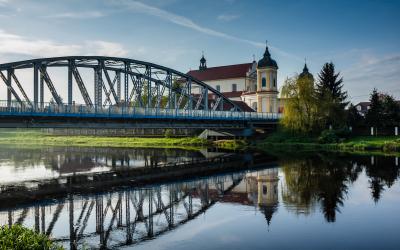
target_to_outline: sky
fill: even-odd
[[[374,88],[400,99],[400,1],[370,0],[333,1],[327,0],[266,1],[246,0],[95,0],[35,0],[0,0],[0,63],[43,57],[78,55],[99,55],[131,58],[155,63],[184,72],[198,68],[203,50],[209,67],[251,62],[254,54],[256,60],[261,59],[267,40],[272,57],[279,64],[278,85],[282,86],[285,79],[301,72],[306,59],[309,68],[316,78],[324,63],[332,61],[344,79],[344,87],[353,103],[369,99],[369,95]]]

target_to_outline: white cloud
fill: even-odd
[[[239,15],[227,14],[219,14],[221,15],[217,16],[217,19],[222,21],[226,21],[227,22],[232,21],[239,18],[240,17]]]
[[[105,15],[105,14],[99,11],[86,11],[84,12],[69,12],[61,13],[45,16],[45,18],[58,18],[63,19],[61,18],[74,19],[84,19],[97,18],[104,17]]]
[[[77,52],[81,50],[81,46],[77,45],[69,45],[61,44],[54,42],[50,40],[40,40],[31,39],[13,34],[0,30],[0,54],[16,54],[32,56],[37,56],[41,57],[46,56],[55,56],[76,54]]]
[[[144,3],[132,0],[112,0],[111,2],[115,5],[122,7],[122,9],[127,10],[138,13],[142,13],[160,18],[161,19],[168,21],[177,25],[182,26],[207,35],[218,37],[231,40],[246,43],[258,47],[263,48],[265,47],[265,43],[258,42],[230,35],[226,33],[222,32],[202,26],[196,23],[189,18],[172,13],[156,7],[145,4]],[[302,59],[294,55],[277,48],[269,45],[271,49],[284,56],[292,58],[297,60],[302,61]]]
[[[2,6],[6,5],[9,1],[10,0],[0,0],[0,6]]]
[[[0,55],[3,55],[2,62],[4,59],[5,55],[10,55],[14,56],[16,55],[34,57],[50,57],[59,56],[82,55],[86,55],[90,54],[94,55],[115,56],[125,56],[128,52],[121,44],[105,41],[96,40],[94,41],[86,41],[82,44],[64,44],[49,40],[36,39],[25,37],[10,33],[5,32],[4,30],[0,30]]]
[[[89,42],[86,42],[86,45],[89,49],[89,47],[93,47],[92,52],[90,53],[94,53],[96,55],[119,57],[127,56],[128,52],[121,44],[117,43],[102,41],[93,41]]]
[[[353,97],[350,101],[355,102],[367,99],[373,88],[376,88],[380,91],[386,92],[395,96],[396,97],[400,97],[400,86],[399,82],[400,76],[400,54],[395,54],[376,57],[370,54],[360,54],[357,62],[352,65],[342,72],[346,87],[348,88]]]

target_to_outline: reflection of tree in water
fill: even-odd
[[[393,157],[389,158],[381,157],[371,165],[369,157],[363,156],[354,156],[348,157],[333,154],[329,156],[325,155],[311,158],[295,159],[282,161],[283,170],[285,177],[285,184],[282,194],[283,201],[287,208],[298,214],[310,214],[314,209],[317,203],[320,202],[322,211],[327,222],[334,222],[336,219],[336,214],[344,204],[344,201],[348,192],[349,185],[356,181],[360,173],[365,168],[371,187],[373,199],[377,202],[385,186],[390,187],[399,176],[399,167],[394,165]]]
[[[371,192],[372,197],[375,203],[377,203],[381,197],[382,192],[385,190],[385,185],[389,188],[391,187],[399,176],[400,170],[399,166],[394,164],[394,157],[376,157],[372,156],[367,158],[367,161],[364,162],[366,167],[366,173],[370,180],[369,180]]]

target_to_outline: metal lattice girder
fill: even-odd
[[[186,80],[185,83],[184,87],[182,89],[184,90],[181,90],[181,93],[175,108],[178,109],[181,107],[181,104],[185,95],[186,92],[187,94],[188,84],[189,86],[189,81]]]
[[[100,67],[98,66],[97,65],[94,69],[94,87],[95,105],[96,107],[100,107],[102,104],[102,91],[103,87],[105,87],[102,80],[102,72]]]
[[[205,92],[204,91],[203,89],[202,89],[199,97],[196,103],[195,110],[198,110],[201,104],[204,97]]]
[[[137,78],[135,79],[134,75],[130,74],[133,85],[133,87],[130,95],[128,99],[128,103],[131,103],[133,99],[133,97],[135,97],[134,100],[139,102],[140,107],[143,107],[143,101],[141,95],[142,78],[139,76],[135,77]],[[136,107],[136,104],[135,105]]]
[[[217,110],[217,109],[219,106],[220,102],[222,98],[220,97],[218,97],[212,108],[213,111]]]
[[[114,89],[114,85],[115,81],[111,81],[111,79],[108,73],[108,72],[105,67],[104,62],[103,60],[101,63],[102,70],[103,70],[106,77],[106,79],[108,83],[110,91],[108,91],[112,93],[112,94],[116,103],[118,103],[118,96]],[[109,93],[108,95],[108,100],[109,98]],[[108,92],[104,92],[107,94]],[[105,86],[104,87],[105,89]]]
[[[151,82],[152,84],[151,77],[151,67],[147,65],[146,68],[145,77],[146,75],[147,91],[147,102],[146,107],[149,108],[151,107]]]
[[[11,84],[11,72],[9,71],[8,70],[7,77],[0,71],[0,76],[6,85],[7,87],[7,98],[8,106],[10,106],[11,100],[11,92],[13,96],[14,94],[15,99],[20,103],[22,103],[22,102],[16,91],[14,89]]]
[[[83,81],[77,68],[73,62],[72,63],[71,67],[72,69],[72,73],[74,77],[79,89],[82,96],[86,105],[91,106],[93,106],[93,102],[92,102],[87,90]]]
[[[112,105],[111,97],[110,99],[111,92],[113,88],[109,90],[106,94],[106,98],[103,104],[103,106],[106,106],[108,104]],[[118,81],[119,77],[118,79],[118,74],[116,74],[112,82],[111,83],[112,86],[115,86],[115,83]],[[116,103],[119,103],[119,98],[117,93]]]
[[[109,94],[114,96],[106,102],[111,105],[131,105],[135,102],[137,106],[145,107],[149,107],[164,108],[185,108],[189,110],[194,109],[208,109],[208,93],[213,94],[216,98],[221,97],[220,104],[217,108],[225,111],[234,110],[241,111],[238,106],[219,92],[206,84],[190,76],[173,69],[146,62],[124,58],[93,56],[73,56],[69,57],[60,57],[36,59],[9,63],[4,64],[0,64],[0,72],[9,69],[16,72],[21,69],[33,69],[33,98],[32,102],[36,107],[39,102],[44,100],[40,95],[44,92],[40,90],[40,74],[42,75],[43,81],[47,84],[52,95],[56,102],[61,104],[61,99],[53,85],[50,79],[56,80],[48,71],[44,72],[42,65],[46,68],[53,67],[63,67],[68,68],[68,104],[71,105],[75,99],[73,95],[72,86],[73,78],[75,78],[86,105],[97,105],[102,106],[104,100],[102,100],[102,92],[105,91],[105,100]],[[78,68],[87,68],[95,70],[95,84],[90,84],[85,86],[94,86],[94,100],[92,104],[83,83],[82,77],[78,76]],[[26,91],[24,91],[24,85],[15,82],[26,101]],[[172,79],[178,83],[183,84],[189,82],[185,88],[176,88],[172,83]],[[201,89],[207,94],[199,93],[195,93],[194,89]],[[121,95],[121,80],[124,86],[123,97]],[[110,77],[113,71],[115,74],[114,82]],[[103,71],[105,76],[106,80],[102,79]],[[129,83],[132,79],[133,89]],[[164,104],[164,97],[167,102]],[[124,77],[119,75],[124,73]],[[199,98],[203,101],[198,102]],[[146,104],[144,102],[147,97]],[[120,101],[124,98],[124,102]]]
[[[55,101],[58,105],[62,105],[62,100],[58,94],[49,76],[45,65],[42,65],[39,70],[40,70],[41,74],[42,78],[43,76],[44,83],[45,81]],[[41,94],[42,96],[42,93]]]
[[[28,104],[30,106],[32,106],[32,104],[30,100],[25,92],[18,79],[14,73],[14,70],[11,70],[11,75],[18,88],[23,96],[25,100]]]
[[[128,101],[129,87],[129,76],[127,72],[128,72],[129,68],[129,65],[126,61],[124,64],[125,71],[124,76],[124,100],[126,103],[127,105]]]

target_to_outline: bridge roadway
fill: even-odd
[[[38,107],[34,107],[14,102],[11,106],[5,101],[0,101],[0,127],[5,128],[97,128],[105,129],[106,128],[114,129],[121,128],[173,128],[196,129],[235,129],[273,127],[277,123],[282,114],[232,111],[200,110],[167,109],[128,107],[113,105],[107,106],[65,105],[59,105],[50,103],[46,103]]]

